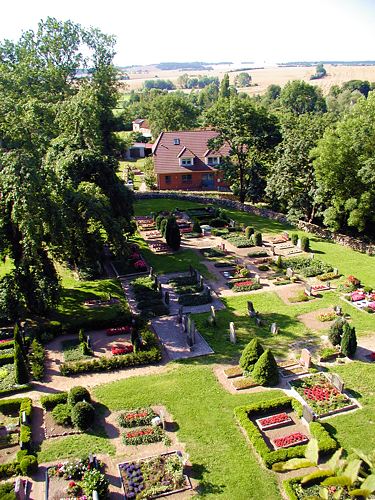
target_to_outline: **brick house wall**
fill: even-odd
[[[222,179],[222,174],[219,172],[214,172],[210,173],[206,172],[191,172],[187,171],[186,174],[179,173],[161,174],[157,174],[157,179],[158,189],[163,190],[205,190],[218,190],[219,186],[226,187],[226,185]]]

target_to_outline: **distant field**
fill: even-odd
[[[327,94],[331,86],[340,84],[353,79],[367,80],[371,82],[375,82],[375,66],[341,66],[325,65],[328,74],[325,78],[318,80],[310,81],[310,76],[315,73],[315,67],[271,67],[263,69],[256,69],[248,71],[252,77],[253,84],[258,85],[243,90],[252,95],[262,94],[270,84],[277,84],[283,87],[288,81],[298,79],[307,81],[322,88],[324,94]],[[168,79],[175,83],[181,74],[186,73],[193,76],[202,75],[218,76],[221,79],[226,71],[230,68],[223,66],[216,66],[212,71],[182,71],[174,70],[166,71],[151,67],[145,66],[142,73],[129,73],[130,79],[126,82],[129,90],[142,88],[144,80],[157,78]],[[233,81],[237,73],[230,73],[230,80]]]

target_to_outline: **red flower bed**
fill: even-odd
[[[364,300],[366,297],[364,293],[356,292],[354,292],[351,296],[351,300],[354,302],[362,300]]]
[[[258,420],[258,424],[259,423],[261,427],[266,427],[286,422],[291,420],[289,416],[285,413],[279,413],[279,414],[268,417],[263,418]]]
[[[349,275],[347,279],[349,283],[350,283],[355,286],[359,286],[360,284],[360,280],[354,276],[353,275]]]
[[[307,436],[306,436],[299,432],[298,432],[280,438],[276,438],[274,441],[274,445],[278,448],[283,448],[291,446],[305,441],[308,440]]]
[[[250,286],[254,284],[254,282],[250,280],[246,280],[248,281],[243,281],[234,283],[234,287]]]
[[[129,439],[135,438],[141,436],[150,435],[154,433],[154,429],[152,428],[146,428],[148,429],[144,429],[132,431],[126,433],[126,438]]]
[[[133,419],[146,417],[148,415],[148,411],[143,411],[145,412],[134,413],[130,413],[125,416],[126,421],[127,420],[131,420]]]
[[[137,261],[134,264],[134,268],[139,270],[144,269],[146,269],[147,266],[146,266],[145,262],[141,259]]]
[[[303,392],[307,399],[318,401],[328,401],[334,396],[338,396],[339,392],[336,388],[332,386],[324,387],[320,385],[316,385],[310,388],[305,388]]]
[[[112,355],[121,355],[131,353],[133,352],[133,346],[131,345],[125,345],[123,346],[112,346],[111,349]]]
[[[131,326],[127,325],[129,326],[125,326],[110,328],[106,330],[106,334],[109,336],[114,335],[125,333],[125,334],[129,334],[131,331]]]
[[[317,290],[315,291],[321,290],[325,290],[330,288],[326,285],[314,285],[313,287],[312,285],[312,290]]]

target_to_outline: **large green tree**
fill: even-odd
[[[180,92],[177,92],[169,94],[159,95],[152,101],[149,114],[148,116],[153,136],[157,137],[161,131],[169,131],[189,129],[194,128],[197,124],[198,108],[194,106],[187,96]]]
[[[316,113],[318,112],[326,112],[326,103],[324,98],[320,89],[303,81],[295,80],[287,83],[280,93],[280,104],[285,110],[290,111],[295,114],[300,114],[312,112]]]
[[[327,129],[314,152],[315,158],[314,164],[318,186],[321,192],[322,200],[325,204],[324,221],[325,225],[334,231],[350,229],[373,237],[375,233],[375,147],[375,92],[370,92],[367,99],[360,99],[334,128]]]
[[[206,124],[215,128],[218,132],[218,137],[211,141],[210,147],[217,150],[226,143],[230,149],[229,157],[223,157],[221,167],[226,179],[238,192],[241,203],[245,201],[246,195],[251,187],[251,181],[253,177],[253,171],[259,163],[266,161],[267,155],[280,140],[280,136],[275,116],[269,114],[265,108],[257,105],[250,99],[243,99],[239,97],[221,98],[208,110],[205,117]]]

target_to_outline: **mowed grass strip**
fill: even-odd
[[[95,397],[104,405],[113,410],[159,404],[165,405],[178,425],[178,439],[186,444],[186,450],[193,465],[192,474],[199,482],[199,492],[202,497],[234,500],[257,500],[261,499],[274,500],[281,498],[274,475],[259,463],[234,420],[233,410],[236,406],[253,401],[270,399],[281,394],[279,390],[250,395],[231,395],[222,389],[209,367],[192,365],[187,364],[162,375],[126,379],[94,389]]]

